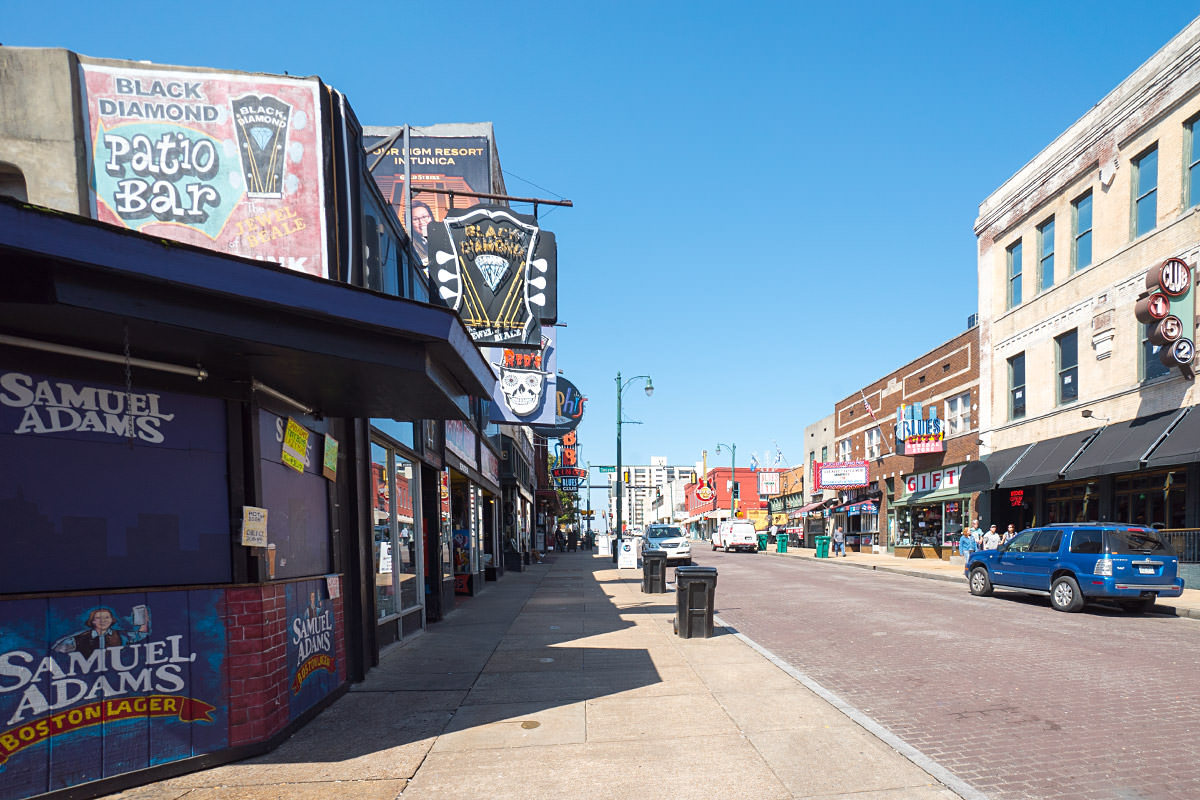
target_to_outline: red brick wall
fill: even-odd
[[[266,739],[283,729],[289,721],[288,690],[289,671],[287,662],[285,592],[285,584],[273,584],[264,586],[229,589],[226,596],[226,626],[229,650],[228,665],[230,680],[230,730],[229,743],[231,747]],[[339,665],[345,662],[339,653]]]

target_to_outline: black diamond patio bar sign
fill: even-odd
[[[557,253],[554,235],[540,228],[534,217],[516,213],[504,206],[479,205],[467,209],[453,210],[440,222],[429,226],[430,278],[437,298],[458,313],[477,345],[536,348],[541,346],[541,325],[555,323],[557,315]]]

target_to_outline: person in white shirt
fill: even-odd
[[[992,525],[984,536],[982,546],[983,550],[989,550],[998,548],[1001,542],[1001,536],[997,530],[996,525]]]

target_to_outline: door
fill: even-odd
[[[1045,529],[1037,532],[1024,559],[1024,571],[1027,588],[1050,591],[1050,578],[1059,561],[1059,552],[1063,531],[1052,529]]]
[[[1035,536],[1041,531],[1032,529],[1020,533],[1006,545],[1002,545],[994,562],[995,568],[992,575],[992,584],[1020,587],[1025,587],[1027,583],[1025,560],[1027,558]]]

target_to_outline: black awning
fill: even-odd
[[[1029,486],[1049,483],[1059,480],[1062,473],[1077,455],[1098,434],[1094,429],[1036,442],[996,484],[1002,488]]]
[[[1146,463],[1146,467],[1153,468],[1185,464],[1200,460],[1200,408],[1191,405],[1186,414],[1171,431],[1169,435],[1150,455]]]
[[[9,201],[0,201],[0,334],[122,355],[127,335],[131,357],[204,367],[210,376],[204,390],[233,399],[247,396],[253,379],[331,416],[463,419],[466,395],[490,397],[494,375],[455,313],[449,310],[322,279],[269,264],[225,255],[189,245],[143,235],[95,221]],[[3,345],[0,352],[8,362],[35,362],[42,372],[72,363],[59,356]],[[195,379],[161,373],[153,379],[166,387],[195,391]]]
[[[1023,445],[1018,447],[1005,449],[983,456],[977,461],[968,462],[961,472],[958,485],[959,491],[966,492],[986,491],[991,490],[1010,467],[1034,445]]]
[[[1067,471],[1064,476],[1068,480],[1087,478],[1099,475],[1135,471],[1141,468],[1143,459],[1159,439],[1182,412],[1177,409],[1167,412],[1146,416],[1107,425]]]

